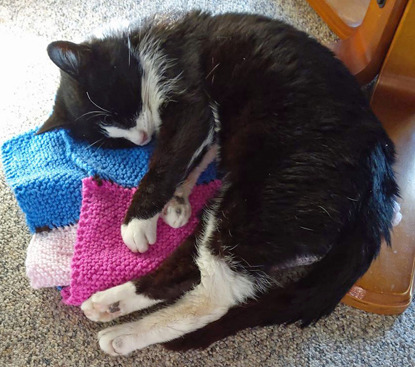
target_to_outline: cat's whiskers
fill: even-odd
[[[87,120],[89,120],[96,117],[104,116],[104,122],[106,122],[106,118],[112,115],[110,115],[110,114],[102,112],[100,112],[88,117]]]
[[[220,65],[220,63],[217,63],[219,64],[215,64],[217,65],[213,67],[210,72],[206,75],[205,79],[206,81],[213,72],[214,74],[214,72]]]
[[[76,118],[75,121],[79,120],[80,119],[85,116],[90,115],[94,115],[90,117],[102,116],[102,115],[106,116],[110,116],[110,114],[109,113],[105,113],[101,111],[89,111]]]
[[[91,148],[91,147],[100,142],[104,140],[104,138],[102,138],[95,141],[95,142],[87,146],[87,149]],[[102,144],[101,145],[102,147]]]
[[[127,44],[129,52],[128,57],[128,64],[130,68],[131,65],[131,43],[130,36],[128,33],[127,40]],[[130,32],[130,29],[128,29],[128,32]]]
[[[107,119],[108,116],[109,118],[109,115],[104,115],[103,122],[104,125],[108,124]]]
[[[112,112],[100,106],[94,102],[91,98],[88,91],[87,93],[86,91],[86,94],[90,102],[95,106],[101,110],[110,114],[112,114]]]
[[[105,139],[101,139],[102,141],[102,143],[96,148],[95,152],[102,148],[103,145],[105,141],[103,140]]]

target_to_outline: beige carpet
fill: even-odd
[[[102,353],[97,346],[96,334],[102,327],[87,320],[77,308],[63,305],[56,289],[33,290],[29,286],[24,267],[25,253],[30,236],[21,213],[1,171],[0,181],[0,366],[202,366],[371,366],[376,367],[385,366],[398,367],[415,366],[415,329],[414,305],[399,317],[378,316],[340,305],[332,315],[315,326],[302,330],[294,326],[258,328],[240,332],[237,336],[228,338],[203,351],[195,351],[182,354],[169,352],[158,346],[153,346],[125,358],[112,358]],[[58,71],[49,61],[45,50],[48,43],[58,39],[80,40],[96,28],[115,19],[130,19],[166,10],[186,10],[198,8],[221,12],[230,10],[256,12],[287,20],[325,43],[335,38],[304,0],[187,1],[181,0],[138,0],[134,1],[86,0],[0,0],[0,143],[13,135],[42,124],[50,112],[58,79]]]

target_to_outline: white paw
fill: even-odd
[[[159,215],[158,214],[152,218],[146,220],[142,220],[135,218],[130,221],[127,225],[123,224],[121,227],[121,233],[123,241],[132,252],[138,252],[143,253],[147,251],[149,246],[156,242],[157,222]]]
[[[100,347],[104,352],[113,356],[126,355],[130,353],[135,350],[143,348],[149,344],[147,343],[143,343],[142,336],[143,335],[139,335],[138,328],[138,322],[133,323],[129,323],[116,326],[105,329],[98,333],[98,338]]]
[[[136,288],[132,282],[128,282],[101,292],[98,292],[93,295],[81,305],[81,309],[84,313],[86,317],[92,321],[99,322],[107,322],[133,311],[131,302],[136,294],[135,292]]]
[[[136,293],[136,287],[132,282],[128,282],[121,285],[97,293],[93,295],[81,305],[81,308],[87,318],[95,322],[107,322],[126,314],[136,311],[145,309],[161,302],[163,300],[152,299],[144,295]]]
[[[394,206],[394,214],[392,220],[392,226],[396,226],[400,223],[402,219],[402,215],[400,211],[401,208],[399,203],[395,201]]]
[[[167,203],[162,212],[162,217],[165,222],[166,223],[173,228],[178,228],[184,226],[188,221],[191,215],[191,207],[187,197],[184,197],[176,195]]]

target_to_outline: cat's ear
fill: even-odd
[[[54,112],[51,115],[45,122],[38,130],[35,135],[43,134],[43,133],[57,129],[64,128],[66,124],[65,121]]]
[[[56,41],[48,45],[47,50],[49,56],[52,61],[62,70],[73,77],[73,78],[78,79],[82,74],[82,72],[89,63],[91,58],[91,50],[88,45],[78,44],[66,41]]]

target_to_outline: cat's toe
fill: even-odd
[[[174,196],[168,203],[165,207],[162,213],[163,220],[170,226],[173,228],[178,228],[186,225],[191,215],[191,207],[188,199],[180,196]]]

